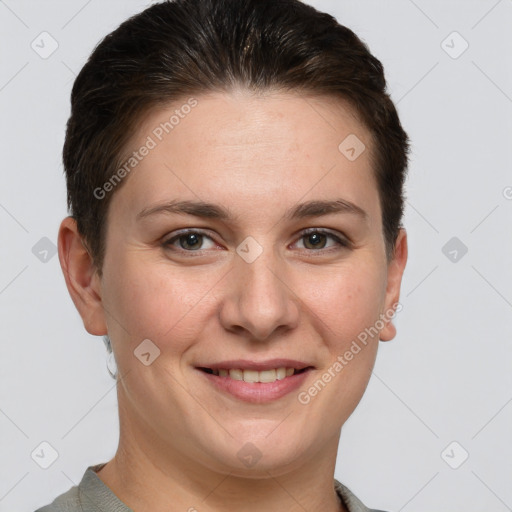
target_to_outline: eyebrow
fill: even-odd
[[[235,218],[228,209],[220,205],[201,201],[181,200],[183,201],[174,200],[143,209],[137,216],[137,219],[141,219],[158,214],[187,214],[202,218],[206,218],[224,220],[235,220]],[[368,213],[352,202],[342,199],[336,199],[334,200],[314,200],[299,204],[291,208],[284,214],[283,219],[292,220],[316,217],[338,213],[356,215],[364,220],[368,220]]]

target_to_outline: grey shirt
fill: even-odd
[[[68,491],[60,495],[50,504],[38,509],[36,512],[133,512],[128,506],[123,503],[99,477],[96,473],[107,463],[102,463],[87,468],[79,485],[71,487]],[[350,512],[383,512],[373,509],[369,509],[346,487],[335,479],[334,486],[337,493],[343,503]]]

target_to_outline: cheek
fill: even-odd
[[[302,299],[323,323],[326,334],[326,339],[340,350],[366,328],[374,324],[379,317],[380,310],[385,293],[385,277],[381,269],[377,265],[370,263],[364,265],[360,263],[337,269],[331,269],[322,276],[316,275],[315,284],[309,280],[302,292]]]
[[[359,402],[368,384],[375,361],[378,345],[378,332],[372,329],[379,318],[385,287],[385,275],[379,266],[370,262],[365,265],[347,266],[338,273],[331,273],[331,277],[323,280],[323,285],[308,304],[321,321],[323,342],[329,353],[328,360],[319,373],[317,381],[302,394],[303,403],[316,403],[316,407],[323,408],[327,402],[333,415],[340,424],[347,419]]]
[[[201,321],[198,315],[204,317],[208,309],[208,301],[205,295],[209,287],[204,277],[187,271],[173,269],[165,264],[156,264],[135,255],[118,260],[115,270],[108,270],[105,274],[110,278],[105,287],[108,291],[105,306],[111,319],[108,329],[118,334],[119,339],[130,340],[133,349],[145,339],[150,339],[162,350],[179,351],[201,331]],[[172,339],[172,344],[167,342]],[[195,307],[200,303],[201,307]]]

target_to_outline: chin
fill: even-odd
[[[279,427],[269,436],[265,427],[265,434],[260,433],[264,430],[260,428],[257,435],[240,434],[226,440],[227,444],[217,445],[213,454],[211,448],[213,444],[204,447],[210,454],[210,458],[215,461],[216,471],[227,472],[232,475],[247,478],[267,478],[271,475],[276,476],[286,473],[293,469],[303,465],[307,459],[311,459],[318,450],[313,446],[307,446],[303,435],[296,437],[290,434],[289,430],[278,431]],[[221,463],[222,469],[217,465]]]

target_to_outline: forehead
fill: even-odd
[[[373,216],[379,216],[378,195],[372,165],[372,146],[370,134],[346,102],[334,98],[285,93],[254,94],[244,90],[235,90],[228,93],[213,93],[187,98],[148,112],[127,148],[125,158],[145,145],[152,147],[137,164],[120,193],[132,207],[139,210],[153,203],[179,197],[228,204],[247,213],[260,211],[260,215],[269,208],[288,207],[297,201],[340,196],[365,208]]]

